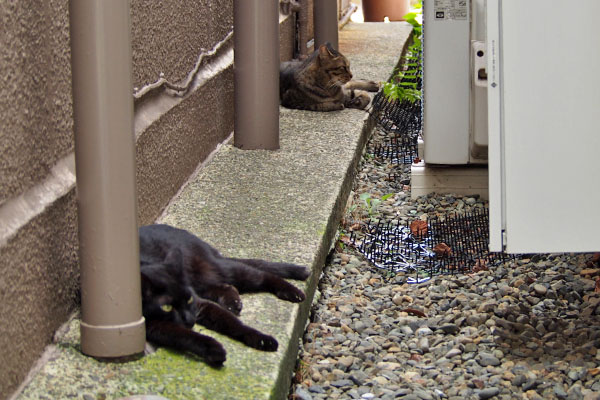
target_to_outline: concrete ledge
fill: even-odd
[[[53,399],[74,397],[89,399],[126,397],[137,394],[158,395],[170,399],[286,399],[298,348],[298,340],[303,333],[312,299],[325,258],[332,243],[368,133],[373,129],[365,111],[354,110],[326,113],[306,112],[281,108],[280,113],[280,151],[243,151],[229,145],[223,146],[209,164],[195,174],[168,207],[160,220],[191,231],[229,255],[295,262],[310,266],[313,272],[308,282],[294,282],[307,293],[308,300],[299,305],[285,302],[267,294],[243,295],[242,321],[277,338],[280,350],[273,353],[257,351],[203,328],[198,329],[217,338],[226,348],[228,355],[224,368],[215,371],[194,358],[161,348],[141,359],[123,364],[101,363],[82,355],[79,350],[79,321],[76,317],[57,335],[56,344],[46,352],[44,361],[17,399]],[[349,57],[354,77],[382,81],[387,80],[397,63],[411,29],[406,23],[383,23],[359,24],[349,23],[340,33],[340,50]]]

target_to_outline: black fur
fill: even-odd
[[[269,292],[281,299],[298,303],[305,299],[304,293],[282,278],[305,280],[311,274],[308,269],[299,265],[254,259],[238,259],[224,257],[215,249],[189,232],[166,225],[150,225],[139,228],[142,287],[143,313],[146,320],[146,330],[147,340],[158,345],[191,352],[199,356],[212,366],[221,366],[227,357],[222,345],[212,338],[195,332],[191,328],[197,323],[228,336],[256,349],[267,351],[275,351],[279,345],[275,339],[244,324],[235,316],[241,313],[242,304],[239,293],[258,292]]]

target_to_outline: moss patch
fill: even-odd
[[[18,399],[113,399],[138,394],[151,394],[163,396],[170,399],[240,399],[269,398],[278,366],[278,353],[268,353],[252,349],[219,334],[197,327],[197,331],[213,336],[225,346],[228,354],[225,366],[219,369],[210,368],[196,357],[162,348],[138,360],[124,363],[112,363],[102,362],[84,355],[80,351],[79,338],[79,320],[74,318],[69,325],[67,330],[59,339],[57,344],[50,352],[48,361],[34,379],[34,383],[27,386]],[[278,336],[278,340],[285,342],[285,337]],[[274,373],[264,375],[264,371],[271,371]],[[243,381],[243,385],[231,383]]]

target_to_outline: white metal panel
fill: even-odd
[[[532,252],[600,251],[600,156],[600,25],[596,22],[600,12],[600,0],[579,0],[573,10],[572,18],[566,18],[565,8],[546,0],[499,0],[499,40],[495,48],[496,66],[496,87],[490,95],[490,185],[500,183],[503,192],[499,199],[503,202],[506,251],[515,253]],[[501,213],[497,201],[490,201],[491,214]],[[499,135],[492,121],[500,113]],[[488,44],[495,39],[488,24]],[[498,194],[490,186],[490,200],[493,195],[498,200]],[[488,8],[492,7],[498,0],[489,0]],[[492,229],[498,228],[492,219]]]
[[[499,252],[504,250],[503,238],[502,233],[504,229],[504,211],[503,190],[504,186],[503,167],[503,146],[501,140],[501,106],[502,102],[501,93],[501,79],[499,68],[499,59],[500,19],[499,0],[488,0],[486,5],[487,21],[486,37],[488,76],[488,158],[489,221],[490,229],[489,235],[490,241],[489,246],[491,251]]]
[[[423,133],[424,139],[424,159],[427,164],[466,164],[469,160],[469,127],[470,55],[469,23],[468,0],[425,0],[424,5],[424,65],[423,69],[424,111]],[[457,11],[466,10],[464,15]]]

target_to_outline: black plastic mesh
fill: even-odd
[[[388,140],[375,146],[373,155],[390,160],[394,163],[405,164],[411,164],[418,155],[418,138],[421,132],[422,126],[422,118],[421,101],[412,102],[405,100],[393,100],[386,97],[382,90],[374,96],[369,112],[371,117],[376,120],[378,128],[384,131],[388,134]]]
[[[373,144],[369,149],[374,157],[387,161],[393,164],[412,164],[414,160],[418,157],[418,134],[402,134],[388,131],[388,134],[383,142]]]
[[[492,253],[488,251],[489,239],[489,219],[487,209],[473,213],[449,215],[441,219],[434,217],[428,221],[426,230],[419,231],[411,228],[411,224],[388,220],[370,221],[365,224],[360,231],[352,231],[350,239],[352,244],[376,267],[394,275],[401,272],[405,274],[409,283],[423,282],[435,275],[444,274],[467,273],[489,268],[506,261],[506,255],[502,253]]]
[[[411,102],[407,100],[395,100],[387,98],[381,90],[374,96],[370,110],[370,114],[377,119],[378,124],[383,128],[387,130],[396,132],[416,134],[420,133],[422,125],[422,118],[421,101]]]

